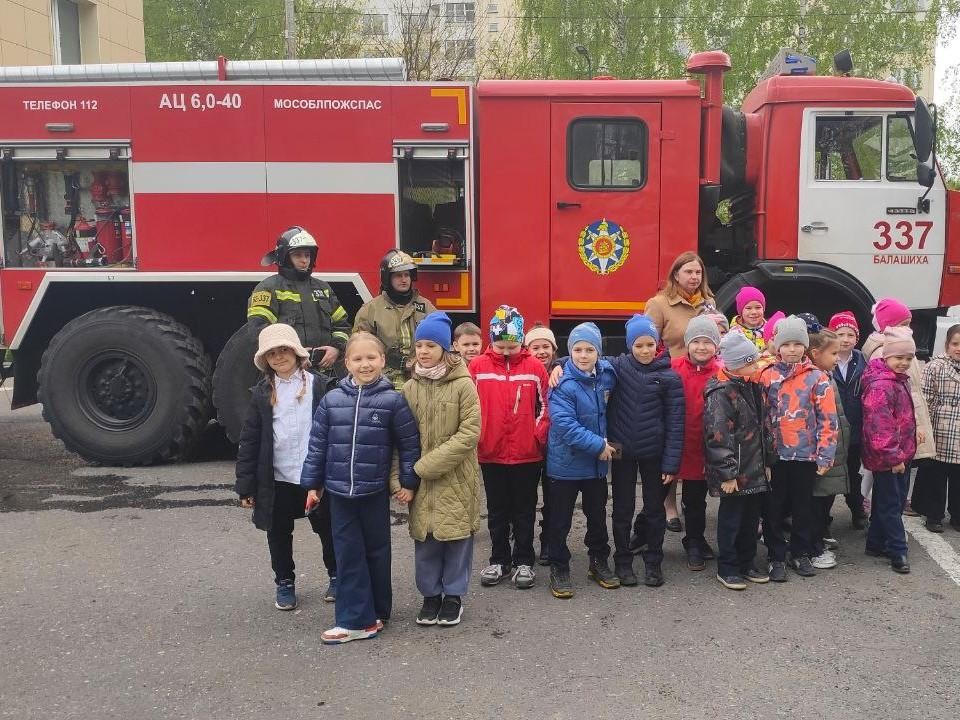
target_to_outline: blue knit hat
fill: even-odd
[[[524,339],[524,318],[515,307],[507,305],[501,305],[495,311],[490,323],[490,336],[491,342],[501,341],[523,343]]]
[[[578,342],[584,341],[589,343],[594,346],[600,355],[602,352],[602,338],[601,333],[597,325],[591,322],[586,322],[580,324],[573,328],[568,338],[568,352],[572,353],[573,346]]]
[[[651,337],[657,343],[659,343],[660,337],[655,325],[647,315],[643,314],[635,314],[625,323],[626,331],[626,342],[628,350],[631,348],[638,337],[645,336]]]
[[[435,311],[425,316],[421,322],[417,325],[415,332],[415,341],[425,340],[433,342],[440,346],[446,351],[450,351],[452,330],[452,321],[445,312],[439,311]]]

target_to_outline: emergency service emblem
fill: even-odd
[[[624,264],[629,254],[629,236],[626,230],[616,223],[604,218],[587,226],[581,231],[578,241],[578,249],[581,260],[588,269],[602,276],[613,273]]]

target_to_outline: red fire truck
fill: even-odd
[[[763,288],[771,307],[821,312],[850,307],[866,325],[874,298],[893,293],[915,308],[920,332],[943,307],[960,303],[960,195],[946,191],[932,155],[936,125],[925,103],[903,85],[861,78],[811,75],[809,58],[784,54],[737,110],[723,106],[723,74],[731,65],[726,53],[695,53],[688,62],[689,79],[444,82],[406,82],[400,60],[270,61],[17,68],[0,68],[0,175],[2,346],[13,351],[14,407],[40,402],[55,434],[86,459],[111,464],[147,463],[184,457],[215,412],[234,435],[251,363],[236,341],[252,286],[269,272],[257,263],[283,228],[303,224],[320,240],[317,274],[331,283],[351,313],[378,291],[377,262],[389,248],[399,247],[418,259],[420,289],[441,309],[476,320],[504,301],[519,306],[529,321],[549,322],[560,335],[583,318],[599,320],[613,333],[654,294],[676,255],[698,247],[723,308],[746,282]]]

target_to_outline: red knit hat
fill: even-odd
[[[860,331],[856,316],[850,310],[846,310],[835,314],[830,319],[828,325],[829,329],[835,332],[841,328],[847,328],[853,330],[859,339]]]

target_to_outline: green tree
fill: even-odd
[[[676,0],[664,3],[648,0],[520,0],[517,13],[525,52],[530,59],[530,77],[583,77],[602,68],[619,77],[650,78],[683,78],[685,60],[691,51],[718,48],[729,52],[734,67],[725,80],[728,101],[736,105],[755,84],[769,61],[783,47],[795,48],[819,58],[822,71],[828,71],[833,53],[847,47],[853,52],[857,74],[876,77],[899,76],[915,86],[920,79],[917,69],[929,64],[938,28],[960,17],[960,0],[743,0]],[[586,49],[590,62],[575,50],[578,45]]]
[[[212,60],[222,55],[232,59],[278,59],[286,56],[284,37],[284,9],[282,0],[144,0],[144,17],[147,61],[175,61]],[[311,0],[296,0],[298,57],[355,57],[359,55],[362,42],[362,17],[357,0],[325,0],[322,4]]]

